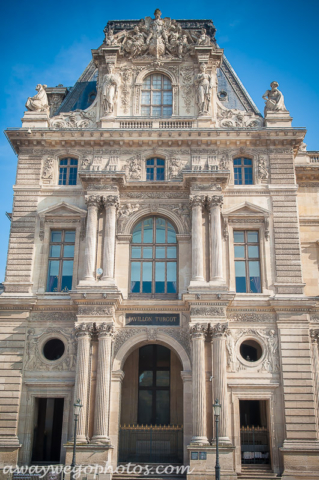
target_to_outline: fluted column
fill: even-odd
[[[85,257],[84,280],[94,280],[95,278],[96,251],[97,245],[97,235],[98,213],[101,197],[98,195],[88,195],[84,197],[88,207],[86,234]]]
[[[214,390],[213,397],[213,404],[217,398],[222,407],[219,422],[219,436],[221,442],[229,442],[227,435],[227,374],[226,367],[227,363],[226,354],[226,337],[225,333],[228,327],[228,323],[219,323],[212,326],[211,330],[212,334],[211,344],[212,348],[213,376],[213,386]]]
[[[97,370],[96,391],[94,417],[94,428],[92,442],[101,444],[106,443],[110,443],[109,434],[110,395],[111,375],[111,363],[112,345],[114,334],[114,328],[112,324],[103,323],[95,325],[98,333],[98,359]]]
[[[116,223],[116,212],[118,205],[118,196],[114,195],[110,195],[106,196],[102,196],[102,200],[105,207],[104,237],[103,258],[103,274],[102,281],[114,282],[115,245]]]
[[[204,281],[203,272],[203,252],[202,221],[202,210],[205,200],[205,196],[199,195],[194,195],[190,197],[190,202],[192,209],[192,281]]]
[[[210,281],[219,283],[224,281],[223,271],[222,250],[222,240],[221,217],[221,209],[223,202],[223,197],[220,195],[214,195],[212,196],[208,196],[207,200],[210,213]]]
[[[207,434],[206,413],[206,391],[205,346],[205,335],[207,331],[207,325],[199,324],[192,325],[190,329],[190,333],[192,340],[192,356],[193,360],[192,381],[193,407],[193,435],[191,443],[194,444],[208,444]]]
[[[76,402],[79,398],[83,406],[82,405],[78,420],[77,439],[77,443],[87,443],[86,428],[86,423],[88,403],[89,373],[91,336],[93,329],[93,323],[82,323],[75,325],[76,336],[78,345],[77,346],[76,372],[75,375],[74,402]]]

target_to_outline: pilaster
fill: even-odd
[[[78,344],[77,350],[76,369],[75,377],[74,398],[75,403],[79,398],[83,406],[82,405],[78,420],[77,443],[87,443],[87,419],[89,384],[90,349],[91,345],[91,338],[93,330],[93,323],[81,323],[75,325],[76,337]]]
[[[206,388],[205,365],[205,337],[207,333],[207,324],[202,324],[198,323],[190,326],[190,333],[192,340],[193,372],[192,371],[193,394],[193,436],[190,444],[206,445],[209,444],[207,437],[206,412]]]

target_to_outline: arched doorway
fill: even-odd
[[[182,366],[180,361],[175,352],[160,344],[148,344],[136,349],[127,357],[123,369],[125,375],[122,386],[120,428],[119,437],[119,463],[129,462],[170,463],[183,463],[183,384],[181,376]]]

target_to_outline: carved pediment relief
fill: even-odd
[[[139,57],[146,58],[176,58],[180,59],[194,54],[194,47],[212,47],[216,48],[214,41],[215,28],[211,23],[203,25],[203,22],[185,21],[177,21],[167,17],[161,18],[162,12],[157,8],[154,13],[155,18],[146,17],[138,22],[134,21],[128,22],[109,22],[105,30],[105,39],[104,46],[111,48],[118,48],[122,55],[131,59]]]
[[[75,206],[69,204],[64,201],[40,211],[38,213],[40,220],[40,225],[39,236],[42,241],[44,238],[44,225],[46,222],[51,223],[66,222],[70,223],[79,222],[81,223],[81,238],[83,238],[85,234],[85,220],[87,213],[87,211]]]

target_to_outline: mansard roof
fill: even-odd
[[[240,110],[254,114],[261,115],[261,114],[224,54],[222,66],[217,69],[218,92],[225,92],[223,104],[227,109],[235,109]],[[78,109],[84,110],[92,104],[97,91],[97,82],[98,70],[92,60],[88,65],[73,87],[68,93],[59,108],[55,113],[55,115],[65,112],[73,111]],[[206,29],[207,34],[210,38],[212,43],[218,48],[215,37],[216,30],[211,20],[202,19],[204,20],[176,20],[176,23],[180,25],[182,29],[191,32],[202,28]],[[123,30],[131,30],[140,24],[141,20],[114,20],[109,21],[103,32],[106,32],[112,29],[115,35]]]

